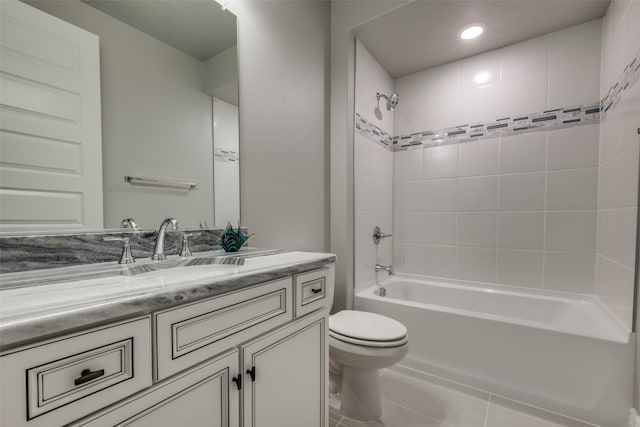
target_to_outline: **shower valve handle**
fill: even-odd
[[[378,245],[383,238],[392,237],[392,234],[388,234],[381,232],[380,226],[376,226],[373,231],[373,240],[376,246],[377,245]]]

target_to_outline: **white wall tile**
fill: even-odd
[[[499,192],[499,210],[504,211],[540,211],[544,210],[545,196],[545,172],[530,173],[503,175],[500,176]]]
[[[624,51],[625,52],[624,61],[627,64],[631,62],[634,56],[640,49],[640,25],[637,24],[640,22],[640,2],[637,0],[633,0],[627,11],[625,18],[625,29],[626,33]]]
[[[460,212],[497,211],[498,183],[498,176],[483,176],[479,177],[459,178],[457,192],[457,205]]]
[[[427,148],[423,149],[423,179],[448,178],[453,178],[457,177],[458,169],[458,156],[459,144],[453,144],[449,145],[439,146]]]
[[[545,245],[547,250],[554,251],[565,251],[595,253],[596,248],[596,238],[597,216],[596,211],[585,212],[579,211],[572,212],[548,212],[546,215]]]
[[[422,274],[429,276],[443,277],[452,278],[456,278],[456,259],[457,249],[453,246],[432,246],[424,245],[422,248]]]
[[[423,88],[424,96],[428,97],[433,96],[454,93],[458,91],[458,73],[459,65],[457,61],[432,68],[419,73],[423,76]]]
[[[395,181],[422,180],[422,168],[423,170],[422,162],[423,152],[419,149],[411,149],[413,150],[400,151],[393,154],[393,178]]]
[[[453,179],[443,179],[424,181],[423,184],[422,206],[423,212],[453,212],[457,211],[457,181],[454,177]]]
[[[422,234],[421,243],[428,245],[447,245],[456,246],[456,231],[457,227],[456,220],[458,214],[454,213],[424,213],[422,216]]]
[[[411,274],[423,274],[422,263],[422,250],[420,245],[393,244],[393,266],[396,271]]]
[[[613,184],[619,188],[617,207],[634,207],[638,205],[638,179],[633,179],[638,177],[639,157],[640,147],[636,145],[622,153],[620,156],[618,182]]]
[[[506,285],[542,288],[543,264],[543,251],[528,251],[499,249],[497,263],[497,283]]]
[[[374,178],[368,175],[362,173],[356,172],[354,177],[355,181],[354,184],[355,208],[356,212],[371,212],[372,210],[373,183]]]
[[[421,225],[422,221],[421,218],[422,214],[416,213],[409,213],[405,214],[401,213],[396,213],[393,218],[393,237],[396,244],[405,244],[409,243],[414,244],[419,244],[421,237]]]
[[[376,260],[375,246],[369,246],[365,247],[362,247],[355,251],[355,280],[356,286],[361,286],[374,283],[375,279],[375,273],[374,269]]]
[[[494,175],[498,173],[499,169],[499,157],[498,153],[499,139],[488,139],[486,140],[476,141],[468,143],[458,144],[459,148],[459,176],[469,176]]]
[[[613,259],[625,267],[632,269],[635,269],[636,249],[636,238],[637,216],[637,208],[625,208],[620,210],[620,230],[617,248],[617,256]]]
[[[621,209],[613,209],[611,210],[606,210],[602,213],[601,238],[598,242],[598,252],[611,260],[616,260],[618,257],[618,249],[620,240],[621,224]]]
[[[496,249],[472,248],[458,248],[458,278],[464,280],[477,281],[482,282],[495,283],[496,279]]]
[[[596,290],[596,294],[607,299],[614,298],[615,288],[612,284],[616,282],[617,278],[617,264],[601,255],[596,255],[596,278],[595,282]]]
[[[393,112],[386,110],[384,100],[378,101],[375,93],[380,92],[389,95],[394,91],[394,84],[393,80],[384,69],[369,52],[358,39],[356,49],[355,111],[367,120],[390,134],[394,134],[393,123]]]
[[[398,93],[400,101],[394,111],[394,129],[395,135],[404,135],[419,132],[425,130],[423,126],[423,105],[422,82],[423,78],[422,73],[416,73],[403,78],[395,79],[395,92]]]
[[[393,206],[394,212],[402,213],[419,212],[422,210],[422,181],[394,181],[393,200]]]
[[[440,95],[429,95],[428,92],[423,92],[423,115],[422,119],[424,130],[435,130],[458,125],[461,118],[459,111],[458,95],[456,92]]]
[[[458,246],[473,247],[480,247],[489,248],[496,247],[497,237],[497,212],[491,212],[483,213],[458,213]]]
[[[597,168],[591,168],[589,169],[579,169],[560,171],[554,171],[548,172],[547,179],[547,210],[595,210],[597,207]]]
[[[560,31],[554,32],[549,34],[549,68],[560,68],[588,61],[594,60],[599,61],[600,56],[602,29],[602,22],[600,18],[586,23],[577,25]]]
[[[372,199],[371,203],[373,212],[392,212],[392,182],[388,180],[384,180],[376,178],[373,178],[372,183],[373,188]]]
[[[500,138],[500,167],[502,173],[527,172],[544,171],[546,162],[546,144],[547,132],[537,132]]]
[[[500,50],[494,50],[481,54],[477,55],[458,61],[459,90],[463,91],[474,88],[499,82],[501,77],[500,62]]]
[[[371,237],[372,231],[375,226],[375,218],[373,213],[367,212],[356,212],[355,217],[355,241],[356,249],[364,247],[372,246],[373,242]]]
[[[501,56],[501,79],[506,80],[516,78],[533,73],[546,72],[548,67],[548,35],[543,36],[532,39],[506,47],[500,50]]]
[[[498,215],[498,247],[506,249],[543,250],[544,212],[500,212]]]
[[[483,123],[493,121],[500,118],[499,100],[500,94],[500,83],[493,83],[469,89],[459,91],[458,103],[457,120],[451,122],[453,126],[468,124]]]
[[[544,288],[553,290],[589,294],[594,293],[595,255],[591,254],[560,252],[545,252]]]
[[[551,109],[566,106],[579,105],[597,101],[599,97],[600,87],[600,77],[599,60],[594,60],[574,65],[558,68],[550,68],[549,75],[549,89],[548,108]]]
[[[557,130],[548,133],[548,170],[598,167],[599,127],[598,123],[593,125],[575,127]]]
[[[610,306],[614,312],[622,321],[626,325],[631,325],[633,317],[633,303],[634,293],[635,273],[634,269],[629,269],[619,265],[617,265],[616,286],[612,303]]]
[[[545,71],[533,73],[512,78],[502,80],[500,86],[499,113],[501,117],[516,117],[520,115],[543,111],[547,108],[548,102],[548,74],[546,70]]]

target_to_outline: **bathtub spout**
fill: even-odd
[[[395,273],[391,265],[387,266],[379,265],[381,264],[376,264],[375,266],[375,270],[376,272],[383,271],[387,271],[388,275],[394,275]]]

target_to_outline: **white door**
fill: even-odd
[[[97,36],[16,0],[1,0],[0,5],[0,231],[52,229],[103,228],[99,49],[99,41]]]
[[[327,422],[327,364],[326,315],[321,313],[259,339],[242,348],[244,380],[243,389],[244,427],[325,427]],[[253,379],[247,371],[252,371]]]
[[[214,360],[202,364],[193,369],[158,384],[147,391],[137,395],[126,401],[78,423],[73,427],[122,427],[126,426],[137,427],[239,427],[239,392],[232,380],[238,373],[238,351],[234,350]]]

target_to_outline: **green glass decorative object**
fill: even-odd
[[[223,233],[219,239],[218,244],[227,252],[234,252],[238,251],[253,234],[247,234],[245,235],[242,231],[240,224],[238,224],[237,231],[234,231],[232,226],[229,221]]]

